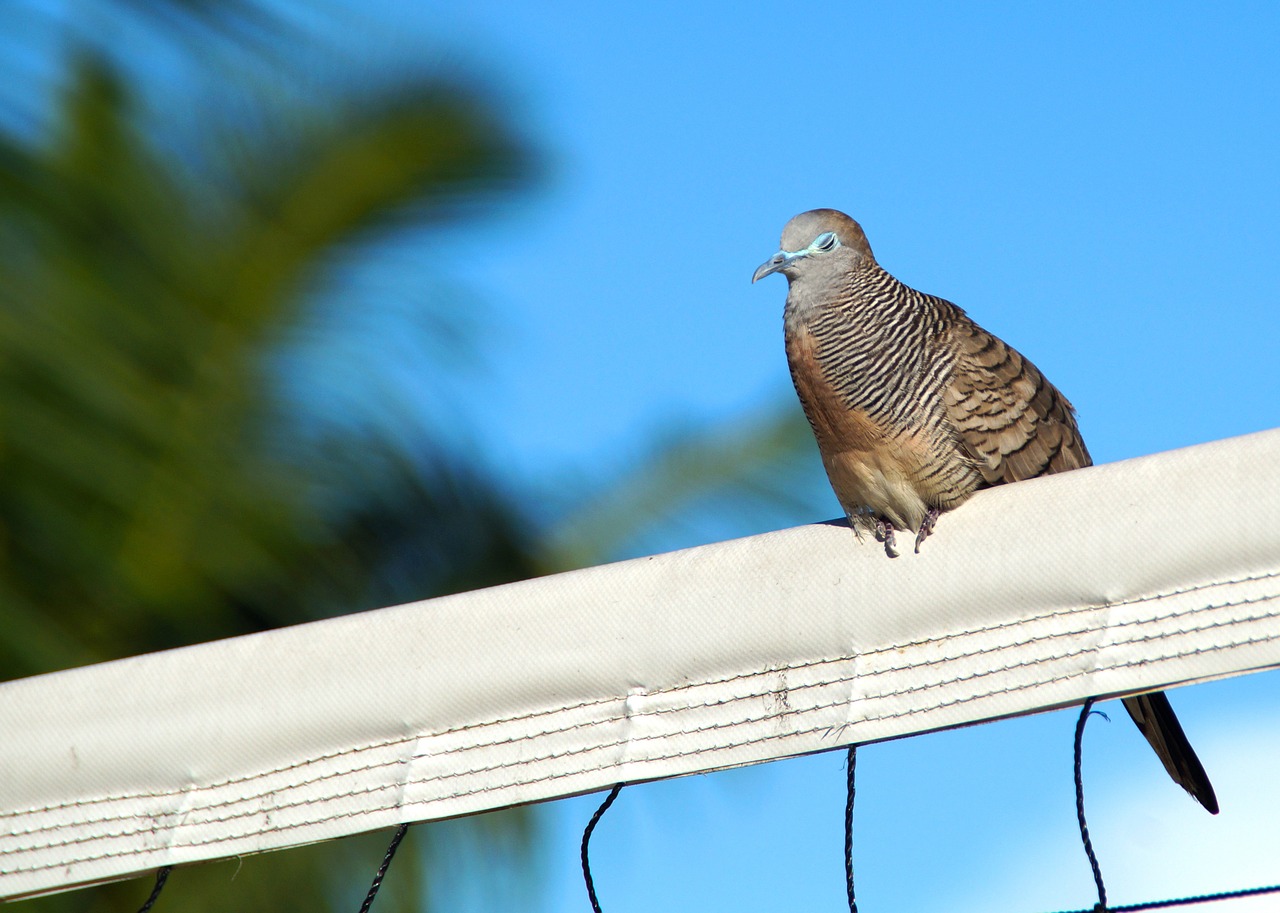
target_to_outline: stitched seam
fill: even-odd
[[[1033,644],[1068,638],[1091,629],[1087,627],[1081,630],[1057,631],[1009,644],[956,655],[879,669],[865,670],[856,675],[793,684],[788,690],[792,695],[842,682],[863,681],[913,668],[925,668],[976,656],[1018,649]],[[1096,644],[1044,659],[1040,658],[1025,660],[891,692],[886,694],[910,694],[920,690],[956,683],[1049,661],[1069,659],[1097,650]],[[1186,627],[1171,631],[1114,641],[1109,648],[1170,638],[1222,627],[1253,623],[1272,617],[1270,613],[1214,622],[1208,625]],[[330,779],[364,773],[405,763],[404,759],[397,758],[326,773],[308,779],[290,782],[284,788],[299,789]],[[645,712],[643,716],[655,716],[760,699],[772,693],[774,689],[765,688],[757,692],[677,707],[655,708]],[[590,720],[525,735],[523,739],[532,739],[621,722],[625,717],[620,715],[603,720]],[[280,787],[271,787],[258,792],[199,806],[200,811],[260,801],[278,791]],[[1213,608],[1235,607],[1269,601],[1278,597],[1268,596],[1222,604],[1185,613],[1190,615]],[[467,744],[443,753],[455,755],[499,745],[501,741]],[[135,812],[124,815],[108,815],[76,822],[82,826],[138,817]],[[1127,627],[1139,627],[1180,613],[1170,613],[1162,618],[1134,620],[1111,626],[1112,631]],[[499,768],[499,767],[474,768],[440,775],[440,780]],[[10,833],[15,837],[45,831],[46,827],[35,827]],[[552,754],[525,759],[530,762],[546,760],[559,755]],[[751,674],[758,679],[773,678],[767,670]],[[650,736],[630,739],[632,743],[644,742]],[[886,693],[880,692],[867,697],[884,697]],[[243,814],[260,814],[262,810],[256,809]],[[298,763],[292,769],[299,769],[307,763]],[[206,792],[219,787],[206,787],[200,791]],[[603,748],[623,743],[607,743]],[[829,705],[820,705],[809,709],[819,709]],[[846,657],[841,660],[846,663],[851,659]],[[289,806],[273,806],[273,808],[285,808]],[[245,777],[242,782],[253,778]],[[429,735],[425,739],[436,738]]]
[[[1075,670],[1059,676],[1052,680],[993,689],[976,694],[937,703],[924,709],[916,708],[861,719],[850,725],[893,719],[908,715],[920,715],[948,707],[1009,693],[1051,686],[1100,671],[1111,672],[1155,662],[1243,647],[1272,640],[1268,635],[1227,644],[1176,652],[1153,658],[1126,661],[1103,670]],[[648,759],[645,763],[673,760],[690,755],[760,744],[833,730],[832,726],[824,725],[782,734],[769,734],[743,742],[679,752]],[[273,828],[271,832],[281,832],[359,816],[368,816],[405,807],[399,803],[376,808],[337,813]],[[74,859],[10,869],[0,869],[0,875],[13,875],[96,861],[109,858],[140,855],[135,851],[101,853]],[[613,764],[585,770],[540,776],[507,784],[504,789],[519,789],[542,782],[610,770]],[[241,833],[191,843],[173,844],[167,849],[206,847],[243,839],[261,831],[246,831]],[[453,800],[492,789],[486,787],[444,797]],[[306,804],[318,804],[333,801],[329,796]],[[525,761],[509,765],[513,768],[525,767]],[[434,778],[417,782],[433,782]]]
[[[923,669],[977,656],[1019,649],[1034,644],[1075,637],[1092,629],[1088,624],[1067,630],[1052,632],[1010,643],[952,654],[918,662],[907,662],[879,669],[864,669],[856,676],[795,683],[786,690],[795,694],[845,681],[864,681],[910,669]],[[1278,594],[1195,608],[1190,611],[1172,611],[1163,615],[1120,622],[1105,629],[1113,632],[1128,628],[1138,628],[1181,615],[1190,617],[1206,611],[1263,603],[1279,598]],[[288,783],[285,788],[300,789],[328,780],[399,766],[406,762],[401,757],[328,772]],[[1158,634],[1113,641],[1108,647],[1147,642],[1215,628],[1256,622],[1271,617],[1269,613],[1228,620]],[[766,686],[754,692],[674,707],[654,708],[643,713],[647,717],[760,699],[775,691]],[[627,715],[619,714],[604,719],[575,722],[522,735],[521,739],[532,740],[598,726],[614,725],[625,719]],[[259,791],[199,806],[201,811],[259,801],[278,791],[279,787],[262,786]],[[1033,659],[943,680],[923,687],[957,683],[975,677],[1023,668],[1047,660]],[[473,742],[444,752],[453,755],[489,748],[510,740],[500,739]],[[110,814],[78,821],[77,825],[86,826],[137,817],[136,812],[124,815]],[[1051,657],[1048,661],[1071,658],[1096,650],[1095,645]],[[48,827],[38,825],[10,832],[11,838],[44,832]],[[294,765],[295,770],[334,758],[335,754]],[[465,776],[478,771],[499,768],[478,768],[445,774],[440,777]],[[777,670],[749,673],[756,680],[770,680]],[[853,656],[823,661],[832,664],[852,662]],[[272,771],[259,777],[264,780],[283,771]],[[910,688],[894,693],[910,694],[919,688]],[[555,756],[551,755],[527,759],[532,762]],[[424,734],[421,738],[426,740],[436,739],[436,735]],[[224,787],[211,786],[200,789],[205,792]],[[238,781],[242,783],[259,778],[245,777]],[[693,690],[701,686],[684,686],[684,690]],[[644,736],[631,742],[644,741]],[[256,810],[247,814],[262,813]]]
[[[592,745],[489,765],[445,772],[412,783],[436,783],[498,771],[520,764],[529,765],[562,759],[588,753],[667,740],[676,736],[758,724],[790,714],[819,712],[851,704],[850,699],[843,697],[839,700],[813,704],[799,711],[794,708],[780,712],[768,712],[683,730],[680,734],[664,733]],[[245,818],[281,813],[304,806],[395,788],[395,784],[383,784],[323,797],[273,804],[269,807],[257,807],[217,817],[202,814],[215,809],[255,802],[279,790],[272,790],[256,796],[236,798],[203,805],[190,812],[199,818],[192,826],[207,826]],[[1030,666],[1065,662],[1095,651],[1094,647],[1085,647],[1046,658],[1032,658],[887,692],[866,693],[854,703],[891,699],[987,678]],[[1207,625],[1180,629],[1176,631],[1135,637],[1115,644],[1120,646],[1164,640],[1217,628],[1248,624],[1274,617],[1268,613],[1239,619],[1213,622]],[[149,823],[138,828],[69,838],[63,841],[33,844],[11,848],[6,852],[17,853],[109,839],[117,839],[155,830],[154,825]],[[382,767],[398,767],[405,761],[397,760],[369,765],[286,786],[287,789],[299,789],[325,779],[367,772]],[[851,676],[795,686],[794,692],[854,683],[862,676]],[[862,720],[878,720],[927,711],[972,698],[960,698],[930,707],[875,717],[863,717]],[[702,707],[717,706],[746,702],[750,707],[762,694],[703,703]],[[100,819],[94,823],[138,819],[137,813]],[[1202,650],[1170,654],[1163,659],[1206,651]],[[657,709],[656,714],[687,710],[683,708]],[[1007,691],[1036,687],[1042,683],[1030,683]],[[447,754],[454,754],[472,750],[472,746],[465,746]],[[452,794],[452,798],[466,796],[482,790]],[[1041,639],[1049,640],[1065,636],[1053,633]],[[1260,637],[1242,643],[1262,642],[1271,638]],[[573,728],[585,729],[597,723],[593,721]],[[1240,644],[1227,644],[1213,649],[1227,649]]]
[[[1280,578],[1280,570],[1247,577],[1199,584],[1181,589],[1114,602],[1049,611],[958,631],[948,635],[948,639],[958,639],[1058,617],[1066,617],[1175,597],[1218,587]],[[223,780],[201,786],[201,790],[217,789],[295,770],[308,765],[358,753],[412,743],[422,738],[423,733],[348,748],[270,769]],[[0,812],[0,819],[140,798],[160,799],[179,796],[188,792],[188,788],[176,788],[171,790],[134,792],[52,804],[15,811]],[[617,698],[607,697],[481,722],[450,727],[431,734],[432,738],[473,730],[478,730],[616,702]],[[654,690],[646,694],[652,697],[729,683],[762,675],[759,670]],[[1124,622],[1120,626],[1160,620],[1182,614],[1193,614],[1205,610],[1259,602],[1277,598],[1278,593],[1244,600],[1175,611],[1139,621]],[[796,671],[849,661],[848,655],[777,666],[764,670],[766,674]],[[935,642],[931,637],[893,644],[858,654],[860,658],[869,658]],[[963,654],[956,654],[956,658],[990,652],[990,648]],[[1032,638],[1018,643],[1029,644],[1041,638]]]

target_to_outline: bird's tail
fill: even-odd
[[[1189,742],[1164,692],[1153,692],[1123,699],[1124,706],[1143,735],[1151,745],[1172,779],[1186,790],[1212,814],[1218,814],[1219,808],[1213,788],[1195,752]]]

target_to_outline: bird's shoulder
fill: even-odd
[[[1080,434],[1072,404],[1030,361],[998,337],[982,328],[955,306],[942,302],[950,307],[936,343],[950,353],[953,366],[943,390],[944,409],[962,449],[976,461],[987,485],[1016,481],[1090,465],[1091,459]]]

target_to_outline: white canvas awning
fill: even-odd
[[[128,876],[156,868],[328,839],[408,821],[455,816],[594,790],[616,782],[670,777],[949,727],[1280,665],[1280,435],[1277,430],[991,490],[944,517],[921,553],[888,560],[878,542],[857,540],[843,524],[813,525],[337,619],[6,683],[0,690],[0,895],[9,898]]]

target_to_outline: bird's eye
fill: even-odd
[[[819,250],[828,251],[832,249],[836,246],[838,240],[835,232],[825,232],[817,237],[813,243],[814,247]]]

